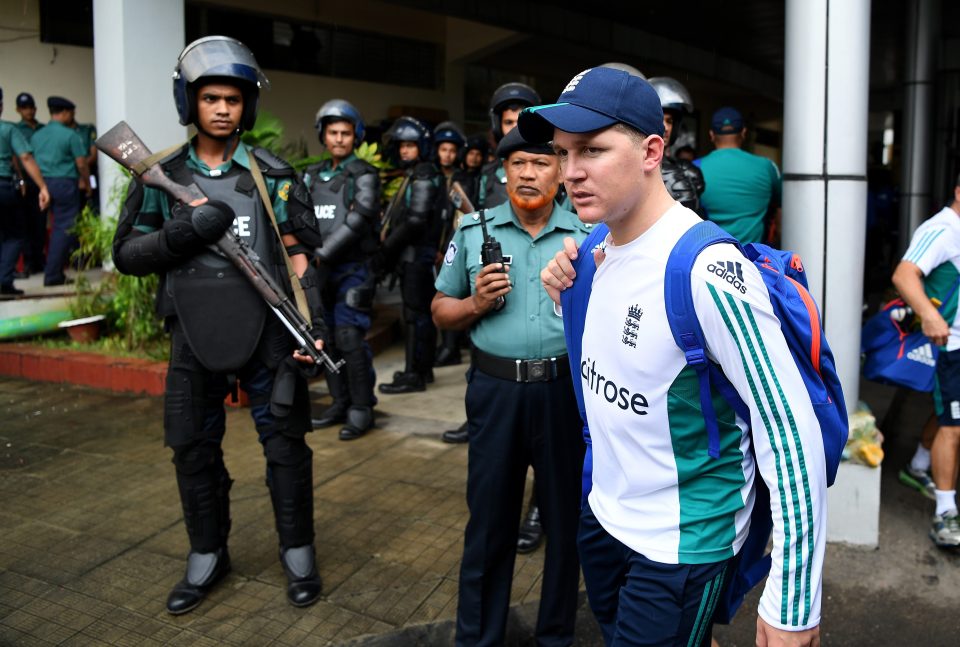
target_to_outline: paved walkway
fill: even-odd
[[[187,547],[168,450],[162,448],[161,399],[108,394],[81,388],[0,378],[0,645],[451,645],[462,532],[467,516],[464,498],[467,447],[441,444],[439,434],[462,420],[463,366],[438,369],[436,383],[424,394],[381,397],[377,429],[357,442],[339,442],[334,429],[315,431],[308,440],[314,449],[317,546],[325,598],[309,609],[294,609],[286,603],[269,500],[263,481],[264,464],[247,410],[229,410],[225,448],[228,467],[234,480],[231,545],[234,571],[195,612],[175,619],[163,611],[168,588],[181,577]],[[896,483],[896,469],[908,456],[928,405],[919,395],[908,399],[888,437],[879,551],[829,546],[824,598],[824,645],[957,645],[960,632],[960,557],[934,549],[925,535],[932,504]],[[510,644],[527,644],[535,615],[543,551],[516,560]],[[723,647],[752,644],[754,615],[742,612],[733,626],[716,631]],[[577,645],[601,645],[588,611],[580,608]],[[376,357],[378,374],[388,379],[401,363],[399,347]],[[882,419],[893,390],[867,386],[867,398]],[[328,401],[319,383],[315,394],[318,405]]]

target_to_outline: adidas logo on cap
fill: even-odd
[[[933,355],[931,345],[927,343],[912,350],[907,354],[907,358],[931,367],[936,365],[936,361]]]

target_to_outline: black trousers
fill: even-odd
[[[573,643],[579,573],[579,563],[576,543],[580,498],[580,479],[584,449],[582,426],[569,376],[552,381],[526,384],[497,379],[473,368],[469,369],[466,402],[469,436],[467,499],[470,515],[466,530],[460,576],[456,644],[464,646],[503,645],[508,613],[524,484],[528,464],[534,467],[543,526],[547,540],[536,636],[538,645],[565,646]]]

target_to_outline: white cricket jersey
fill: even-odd
[[[708,439],[700,408],[699,382],[671,335],[664,304],[664,273],[668,255],[683,233],[700,220],[694,212],[677,203],[640,237],[620,247],[607,240],[606,258],[596,272],[585,322],[580,372],[593,454],[593,487],[588,500],[599,522],[616,539],[650,559],[664,563],[711,563],[734,556],[746,538],[753,503],[754,461],[747,427],[718,393],[713,397],[721,439],[721,457],[715,460],[708,455]],[[760,604],[761,617],[774,626],[794,630],[816,626],[820,618],[821,575],[826,531],[826,477],[820,428],[801,377],[780,330],[759,271],[732,245],[717,243],[700,254],[692,272],[692,295],[707,344],[708,356],[719,365],[750,410],[756,461],[771,493],[773,520],[773,564]]]
[[[924,222],[918,227],[902,260],[908,261],[918,266],[924,276],[923,282],[927,296],[942,301],[949,297],[948,302],[941,308],[941,313],[950,327],[946,349],[951,352],[960,348],[960,317],[957,317],[960,290],[954,289],[960,275],[960,215],[948,206]]]

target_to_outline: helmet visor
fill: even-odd
[[[237,40],[221,36],[209,36],[193,42],[182,52],[178,64],[178,72],[190,84],[202,77],[211,76],[219,76],[235,78],[247,81],[264,89],[268,89],[270,84],[260,69],[252,52],[247,47]]]

